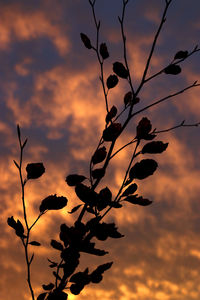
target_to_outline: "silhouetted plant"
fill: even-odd
[[[124,236],[118,231],[116,224],[103,222],[103,219],[112,208],[117,209],[123,207],[123,202],[143,206],[151,205],[152,201],[137,194],[137,186],[136,182],[153,175],[159,164],[153,159],[143,158],[135,163],[135,158],[148,154],[159,154],[167,150],[168,144],[158,140],[152,141],[161,133],[173,130],[181,127],[198,126],[200,123],[188,124],[184,121],[177,125],[163,130],[152,129],[151,121],[146,117],[142,117],[136,128],[135,135],[130,142],[115,150],[116,142],[134,117],[150,108],[176,96],[192,88],[200,86],[197,81],[182,89],[155,101],[139,110],[135,107],[140,100],[139,96],[146,83],[158,76],[177,75],[181,72],[180,64],[200,50],[197,45],[192,51],[178,51],[169,64],[151,76],[147,76],[156,44],[162,28],[166,20],[166,15],[172,0],[166,0],[164,9],[158,29],[154,37],[141,80],[137,88],[133,87],[127,56],[125,31],[124,24],[125,13],[129,0],[122,0],[122,14],[119,20],[123,45],[123,62],[117,61],[113,63],[113,70],[114,74],[110,74],[106,80],[104,76],[104,62],[110,55],[107,45],[104,41],[100,44],[100,31],[101,23],[97,19],[95,8],[96,0],[89,0],[96,30],[96,40],[94,44],[84,32],[80,34],[81,40],[86,48],[95,52],[100,68],[100,76],[106,108],[105,127],[96,149],[91,157],[89,171],[89,186],[85,182],[88,176],[77,174],[71,174],[66,177],[66,183],[75,189],[75,192],[81,203],[71,209],[70,215],[81,210],[73,225],[61,224],[59,236],[59,241],[51,240],[51,246],[59,252],[60,260],[56,262],[49,260],[54,278],[53,282],[41,285],[44,291],[38,296],[36,300],[66,300],[68,295],[64,290],[69,289],[72,294],[77,295],[90,283],[99,283],[103,278],[103,273],[112,267],[113,262],[107,262],[98,266],[93,270],[86,269],[77,272],[81,252],[102,257],[107,254],[105,250],[96,248],[94,239],[104,241],[109,238],[120,238]],[[14,229],[16,234],[21,240],[24,248],[27,268],[27,280],[33,300],[35,299],[34,293],[31,282],[31,266],[35,254],[30,254],[29,246],[40,246],[39,242],[30,240],[31,231],[41,217],[50,210],[57,210],[65,207],[68,201],[64,196],[50,195],[43,199],[39,207],[39,214],[31,226],[28,222],[25,199],[25,187],[29,180],[37,179],[44,174],[45,169],[42,163],[29,163],[26,167],[27,177],[23,179],[22,172],[23,152],[28,140],[22,141],[20,127],[17,126],[18,137],[20,149],[20,163],[14,162],[19,171],[21,186],[25,228],[20,220],[15,220],[13,216],[8,219],[8,225]],[[125,148],[134,144],[134,148],[121,185],[117,195],[113,195],[109,187],[105,185],[99,192],[95,191],[100,182],[105,175],[112,158]],[[124,108],[119,113],[116,106],[109,107],[108,97],[112,90],[121,80],[126,80],[129,86],[129,91],[123,96]],[[82,219],[87,214],[91,216],[87,222]],[[122,114],[125,121],[118,122]]]

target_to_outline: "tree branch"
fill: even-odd
[[[195,123],[191,124],[185,124],[185,120],[184,119],[181,123],[175,126],[162,130],[157,131],[155,128],[152,132],[152,134],[157,134],[171,131],[178,128],[183,127],[198,127],[200,124],[200,122]]]
[[[185,91],[194,87],[196,87],[200,86],[200,85],[199,83],[198,85],[196,80],[194,83],[183,89],[173,94],[167,96],[158,100],[147,106],[137,111],[130,116],[132,117],[150,108],[151,107],[152,107],[160,103],[165,101],[178,95],[185,92]]]
[[[148,57],[147,61],[142,78],[141,82],[136,92],[136,96],[138,95],[145,81],[146,76],[148,71],[153,54],[157,43],[158,38],[160,34],[162,28],[166,20],[166,16],[170,3],[171,5],[172,0],[168,1],[166,1],[165,9],[164,10],[161,20],[160,24],[154,38],[150,52],[149,56]]]

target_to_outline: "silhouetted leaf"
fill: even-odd
[[[28,243],[31,245],[36,246],[40,246],[41,244],[39,242],[35,241],[32,241]]]
[[[17,224],[16,233],[18,236],[22,237],[24,232],[24,228],[22,224],[19,220],[17,220]]]
[[[85,268],[87,269],[83,272],[78,272],[73,275],[72,276],[69,281],[69,282],[73,282],[74,283],[86,285],[87,284],[91,281],[90,280],[88,273],[88,268]]]
[[[164,69],[164,71],[166,74],[177,75],[180,73],[181,73],[181,69],[180,66],[173,64],[170,65]]]
[[[145,117],[143,117],[138,124],[136,130],[138,140],[139,139],[145,139],[149,136],[150,130],[151,132],[152,127],[151,123],[149,119]]]
[[[131,91],[130,91],[126,93],[124,97],[124,101],[125,107],[131,103],[133,99],[133,95]]]
[[[108,187],[107,187],[103,189],[99,192],[100,197],[106,199],[107,202],[110,202],[112,199],[112,193]]]
[[[145,154],[145,153],[156,154],[164,152],[168,146],[168,143],[164,143],[161,141],[155,141],[148,143],[146,145],[145,144],[142,150],[142,153]]]
[[[110,89],[115,87],[118,83],[118,81],[119,81],[117,76],[115,75],[111,75],[107,78],[106,85],[107,83],[107,88]]]
[[[183,59],[187,58],[188,54],[188,51],[178,51],[175,56],[174,58],[175,60],[178,59]]]
[[[85,285],[81,284],[75,283],[77,284],[73,284],[70,286],[70,290],[72,294],[76,295],[80,294],[80,293],[84,287],[84,286]]]
[[[106,158],[107,152],[105,147],[100,147],[102,148],[97,149],[92,157],[92,163],[95,164],[102,162],[102,161]]]
[[[153,202],[149,200],[142,197],[143,196],[138,197],[137,195],[131,195],[129,196],[123,200],[129,202],[130,202],[130,203],[142,206],[147,206],[151,204]]]
[[[14,229],[17,236],[21,237],[22,238],[26,237],[24,235],[24,229],[22,224],[18,219],[17,222],[14,220],[13,216],[7,219],[7,221],[8,225]]]
[[[64,208],[67,204],[68,201],[66,197],[60,196],[62,197],[58,197],[55,193],[55,195],[51,195],[47,197],[43,200],[42,201],[39,210],[40,208],[40,212],[44,212],[46,210],[58,210]]]
[[[91,49],[92,47],[90,39],[87,37],[88,36],[83,33],[80,33],[81,39],[84,45],[87,49]]]
[[[94,249],[95,243],[87,242],[86,244],[86,242],[82,244],[81,247],[80,251],[83,252],[99,256],[104,256],[104,255],[109,253],[106,251],[95,248]]]
[[[112,201],[112,203],[111,201],[109,205],[114,208],[121,208],[122,206],[119,202],[115,201]]]
[[[43,293],[41,293],[37,298],[37,300],[44,300],[47,294],[47,292]]]
[[[114,262],[108,262],[110,263],[106,263],[99,266],[97,268],[94,272],[97,272],[102,274],[103,273],[107,270],[110,269],[113,263]]]
[[[47,299],[48,300],[67,300],[68,296],[69,295],[59,289],[54,289],[56,290],[51,291]]]
[[[101,274],[97,273],[95,273],[95,272],[91,274],[91,282],[94,283],[98,284],[99,283],[102,281],[103,277]]]
[[[108,263],[98,266],[97,269],[96,269],[90,274],[91,282],[94,283],[99,283],[103,278],[102,274],[112,266],[113,262],[109,263]]]
[[[66,178],[66,181],[69,186],[75,186],[85,180],[86,178],[85,176],[76,174],[70,174],[72,175],[68,175]]]
[[[100,198],[98,203],[97,204],[97,209],[100,211],[106,208],[110,203],[112,199],[112,194],[108,187],[107,187],[103,189],[99,192],[99,194]]]
[[[138,97],[134,97],[132,102],[134,105],[140,102],[140,98]]]
[[[106,44],[107,43],[102,43],[100,46],[100,54],[104,60],[108,58],[109,56],[108,50]]]
[[[55,262],[50,260],[50,259],[46,259],[51,263],[49,266],[51,268],[57,267],[58,264]]]
[[[57,240],[52,239],[50,245],[51,243],[51,246],[55,249],[62,251],[63,249],[63,245],[59,242],[55,241]]]
[[[126,107],[131,104],[135,105],[135,104],[139,103],[140,99],[141,98],[135,97],[133,97],[133,93],[130,91],[126,93],[124,97],[124,101],[125,107]]]
[[[155,160],[151,159],[144,159],[137,163],[130,169],[129,176],[132,179],[140,179],[140,180],[144,179],[149,176],[153,174],[157,168],[158,166],[157,162]]]
[[[128,77],[129,73],[127,69],[125,68],[123,64],[119,62],[115,62],[113,65],[113,70],[115,74],[122,78],[126,79]]]
[[[107,112],[106,119],[106,123],[109,123],[117,114],[117,108],[114,106],[112,106],[112,107],[108,113]]]
[[[8,225],[14,229],[16,229],[17,225],[17,223],[14,219],[12,215],[11,218],[10,216],[7,220]]]
[[[123,192],[122,197],[127,196],[131,194],[134,194],[136,192],[137,188],[137,184],[133,183],[135,184],[132,184]]]
[[[99,199],[99,195],[94,191],[89,188],[89,187],[82,184],[78,184],[75,188],[76,195],[77,195],[79,199],[85,203],[86,203],[91,206],[95,206],[97,203]]]
[[[103,131],[103,137],[104,141],[112,141],[116,139],[119,135],[121,131],[121,124],[119,123],[113,123]]]
[[[70,212],[67,213],[71,214],[77,211],[82,205],[81,203],[80,205],[78,205],[73,208],[72,209]]]
[[[79,221],[76,221],[74,224],[75,230],[76,228],[81,235],[82,236],[84,236],[86,234],[87,230],[86,229],[86,225],[83,223]]]
[[[115,238],[120,238],[124,236],[118,232],[117,229],[117,228],[114,223],[106,223],[102,222],[104,223],[98,223],[91,228],[90,230],[94,236],[98,239],[102,241],[105,241],[108,237]]]
[[[91,219],[86,223],[86,230],[88,231],[94,228],[99,222],[101,218],[99,217],[95,217]]]
[[[103,177],[104,177],[105,173],[105,169],[103,168],[100,168],[92,170],[92,177],[95,179],[99,179]]]
[[[27,178],[30,179],[36,179],[42,176],[45,171],[45,169],[43,165],[43,163],[29,163],[31,164],[27,164],[26,168],[27,174]]]
[[[48,291],[53,289],[54,288],[54,284],[52,283],[47,284],[49,285],[43,285],[45,284],[42,285],[43,289]]]
[[[79,264],[79,262],[80,254],[76,252],[76,249],[74,248],[67,248],[62,252],[61,256],[64,260],[65,262],[63,266],[63,269],[65,278],[66,278],[72,275]]]

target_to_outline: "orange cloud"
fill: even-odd
[[[11,6],[8,5],[1,9],[1,15],[0,42],[0,49],[4,50],[8,49],[14,41],[13,36],[14,33],[15,38],[20,41],[34,39],[34,38],[43,37],[47,36],[53,43],[61,55],[65,55],[70,49],[70,42],[62,31],[61,26],[52,24],[51,20],[41,11],[32,12],[28,12],[24,13],[19,6],[15,5]]]

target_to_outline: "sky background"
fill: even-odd
[[[101,86],[99,80],[99,66],[94,52],[85,48],[80,39],[80,32],[85,32],[94,42],[95,38],[95,30],[90,6],[86,0],[63,1],[41,0],[0,0],[0,172],[1,176],[0,221],[0,299],[9,300],[31,300],[26,282],[24,252],[21,244],[11,228],[7,226],[7,218],[13,216],[23,221],[18,172],[12,160],[19,160],[19,150],[16,129],[16,124],[20,124],[23,138],[28,137],[24,160],[24,170],[27,163],[34,162],[43,162],[46,169],[45,174],[39,179],[28,183],[26,187],[26,197],[29,223],[36,218],[41,200],[51,194],[63,195],[68,198],[68,207],[60,211],[47,212],[32,231],[32,239],[41,242],[42,247],[32,247],[35,257],[32,266],[32,280],[36,295],[42,292],[41,284],[46,284],[53,280],[48,264],[47,257],[55,260],[59,258],[58,252],[50,248],[50,239],[58,239],[60,223],[71,225],[77,214],[71,215],[67,212],[80,202],[75,196],[74,189],[66,185],[65,178],[68,174],[77,173],[88,176],[90,158],[96,147],[105,124],[105,105]],[[121,239],[110,239],[103,243],[98,243],[100,247],[109,251],[109,255],[98,258],[87,255],[82,255],[80,270],[89,265],[91,270],[103,263],[114,261],[112,268],[106,272],[102,283],[88,285],[78,297],[69,294],[69,299],[118,300],[198,300],[200,296],[200,158],[200,127],[184,128],[158,135],[156,139],[169,143],[167,151],[160,155],[148,155],[143,158],[155,158],[160,166],[154,175],[138,183],[139,194],[152,200],[153,204],[147,207],[139,207],[126,203],[122,209],[113,211],[105,219],[110,222],[116,222],[120,232],[126,236]],[[200,41],[199,0],[174,0],[169,10],[166,22],[158,42],[149,73],[153,74],[170,63],[177,51],[182,50],[191,51]],[[125,24],[128,58],[134,86],[137,87],[142,74],[149,50],[165,4],[165,0],[129,0]],[[183,120],[190,124],[200,121],[200,88],[194,88],[171,100],[159,105],[137,116],[128,127],[126,133],[121,136],[117,144],[116,149],[128,142],[135,136],[135,126],[142,117],[147,117],[151,120],[153,127],[162,130],[178,124]],[[139,109],[164,96],[182,89],[200,78],[200,53],[196,53],[182,64],[182,73],[177,76],[163,74],[146,84],[140,95],[141,100],[135,109]],[[121,15],[122,0],[97,0],[96,7],[97,16],[101,21],[100,42],[106,42],[111,56],[105,63],[105,78],[112,73],[112,62],[123,61],[123,52],[119,24],[116,16]],[[105,178],[100,187],[108,186],[115,196],[121,183],[132,151],[131,147],[119,153],[112,161]],[[110,92],[109,107],[115,104],[120,112],[123,107],[123,96],[130,89],[124,80],[120,80],[119,85]]]

